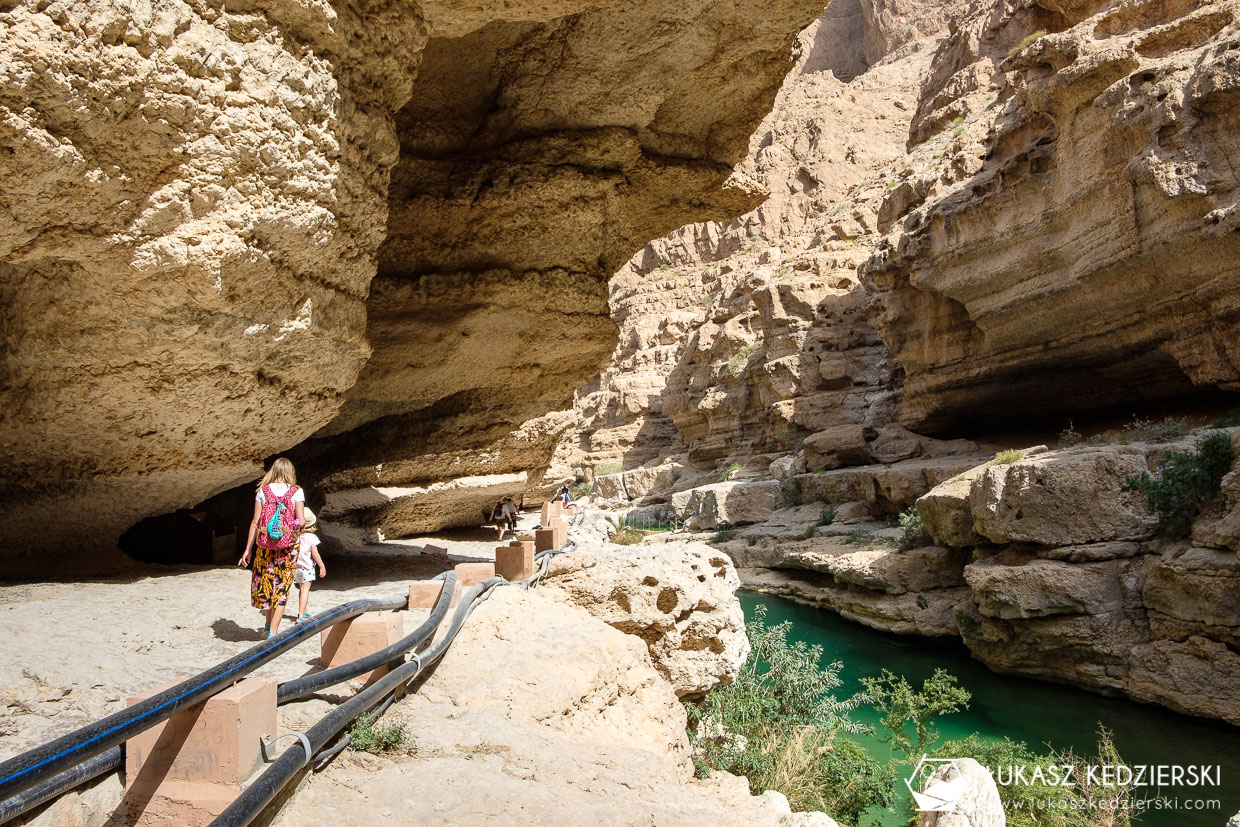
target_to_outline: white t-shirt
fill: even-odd
[[[306,533],[301,535],[299,552],[296,567],[306,570],[314,571],[314,562],[311,552],[314,547],[320,544],[319,538],[314,533]]]
[[[280,497],[287,493],[289,486],[283,483],[271,483],[270,487],[273,493],[278,497]],[[304,490],[299,487],[291,499],[294,504],[305,501]],[[261,487],[257,492],[255,498],[258,503],[265,503],[265,494]]]

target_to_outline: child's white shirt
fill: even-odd
[[[312,549],[321,543],[319,539],[314,533],[301,534],[297,568],[314,571],[314,563],[312,555]]]

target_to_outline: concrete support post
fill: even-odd
[[[404,636],[402,614],[382,611],[365,614],[336,624],[321,633],[321,662],[325,668],[342,665],[378,651],[398,641]],[[356,679],[368,685],[388,673],[388,666],[382,666],[360,676]]]
[[[208,824],[232,802],[241,791],[240,783],[249,777],[261,762],[261,740],[277,735],[276,680],[247,678],[128,740],[125,747],[125,792],[122,805],[128,813],[127,823],[147,825],[174,824],[195,827]],[[129,699],[131,706],[179,682],[174,681]]]

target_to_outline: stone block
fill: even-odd
[[[548,528],[545,529],[541,528],[535,531],[535,547],[537,552],[548,551],[555,551],[558,547],[555,541],[555,530]]]
[[[496,572],[510,581],[518,581],[530,577],[534,572],[534,565],[535,543],[517,543],[507,546],[501,546],[496,549],[496,559],[495,568]]]
[[[542,503],[540,518],[540,525],[546,527],[555,519],[562,516],[563,512],[563,508],[561,502],[557,500]]]
[[[495,565],[491,563],[459,563],[455,567],[459,583],[466,588],[483,581],[495,575]]]
[[[409,588],[408,609],[432,609],[438,600],[444,581],[434,580],[416,581],[410,584]],[[462,590],[461,584],[458,578],[455,586],[449,607],[455,607]]]
[[[276,681],[269,679],[247,678],[126,741],[125,753],[125,792],[122,806],[135,823],[207,824],[223,811],[241,791],[240,783],[250,776],[261,761],[261,739],[277,734]],[[130,707],[173,685],[175,681],[129,699]]]
[[[403,614],[381,611],[362,615],[336,624],[321,633],[321,664],[327,668],[342,665],[378,651],[396,642],[403,637]],[[381,666],[356,678],[368,685],[387,673],[389,667]]]

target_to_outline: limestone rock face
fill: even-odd
[[[743,613],[734,593],[741,583],[728,556],[700,543],[680,542],[650,547],[584,546],[579,551],[555,556],[543,584],[612,626],[644,640],[655,664],[681,697],[702,695],[713,686],[734,680],[749,653]]]
[[[668,456],[684,454],[698,470],[708,471],[761,454],[796,451],[801,440],[825,429],[857,423],[879,428],[894,419],[900,383],[867,316],[868,295],[855,274],[879,230],[876,218],[889,191],[882,179],[889,174],[903,179],[907,124],[937,38],[959,4],[955,1],[836,3],[800,36],[798,65],[776,98],[775,107],[754,135],[739,171],[772,192],[761,206],[737,220],[690,224],[645,246],[614,277],[609,300],[621,337],[609,364],[576,400],[578,425],[557,452],[550,475],[591,479],[593,468],[619,462],[625,471]],[[915,445],[884,439],[883,458],[917,455]]]
[[[965,567],[964,576],[973,591],[973,596],[979,612],[985,616],[1005,619],[1039,617],[1063,614],[1102,614],[1120,610],[1124,603],[1121,574],[1117,569],[1125,565],[1118,561],[1079,565],[1050,560],[1033,560],[1023,565],[1005,565],[995,558],[989,558]]]
[[[938,544],[960,547],[974,546],[987,541],[974,530],[970,496],[973,480],[985,470],[983,465],[939,484],[917,499],[915,505],[926,530]]]
[[[844,424],[818,432],[805,439],[803,448],[810,471],[829,470],[845,465],[866,465],[872,462],[874,458],[867,443],[878,435],[872,428],[857,424]]]
[[[278,1],[260,8],[205,9],[171,0],[138,8],[8,4],[0,60],[5,113],[0,265],[6,336],[2,467],[5,533],[25,548],[64,547],[88,522],[101,547],[136,519],[192,504],[256,476],[258,461],[318,436],[296,452],[306,477],[338,475],[326,488],[352,487],[385,462],[379,485],[418,488],[483,473],[490,447],[552,409],[564,407],[610,353],[616,337],[606,307],[606,279],[644,243],[687,222],[730,218],[758,205],[764,190],[739,178],[725,184],[790,64],[789,47],[822,7],[802,0],[724,8],[703,2],[668,6],[650,2],[451,5],[308,6]],[[491,473],[532,472],[548,461],[540,454]],[[457,473],[419,459],[435,453],[462,457]]]
[[[968,174],[892,211],[893,230],[859,271],[864,283],[879,294],[872,316],[887,347],[906,372],[900,422],[916,429],[1020,414],[1032,405],[1042,415],[1182,394],[1198,388],[1236,389],[1240,267],[1239,188],[1231,173],[1237,153],[1235,3],[1183,3],[1153,11],[1125,4],[1029,5],[982,2],[961,17],[936,52],[910,128],[909,146],[936,145],[950,164]]]
[[[971,484],[970,501],[975,532],[996,543],[1029,542],[1050,546],[1147,538],[1153,534],[1157,520],[1149,516],[1142,493],[1126,490],[1127,479],[1147,472],[1144,456],[1136,452],[1124,454],[1109,448],[1076,453],[1043,454],[1008,465],[986,467]]]
[[[726,482],[704,486],[675,494],[671,499],[671,508],[680,518],[693,521],[695,527],[711,529],[724,525],[737,525],[764,522],[781,505],[781,482],[774,480],[757,482]]]

